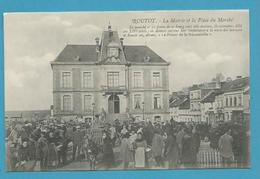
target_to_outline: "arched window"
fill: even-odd
[[[230,100],[230,106],[233,106],[233,102],[231,97]]]
[[[120,113],[120,100],[118,96],[116,95],[111,95],[108,99],[108,109],[109,113]]]

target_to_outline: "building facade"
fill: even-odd
[[[209,123],[213,123],[219,121],[226,121],[244,119],[249,119],[250,113],[250,106],[249,83],[249,78],[247,77],[241,78],[243,77],[238,76],[237,79],[231,81],[227,81],[222,83],[222,87],[220,89],[210,92],[201,102],[203,110],[202,111],[202,116],[205,116],[206,121]]]
[[[250,116],[250,95],[249,78],[247,77],[243,78],[239,76],[233,80],[222,81],[221,83],[217,82],[215,86],[211,81],[210,84],[212,85],[207,85],[203,84],[199,85],[195,85],[189,88],[189,96],[185,102],[190,101],[190,105],[185,105],[185,108],[182,107],[184,103],[182,96],[178,96],[171,100],[170,106],[171,116],[173,119],[179,122],[194,122],[215,123],[220,121],[241,120],[239,119],[249,120]]]
[[[222,115],[219,115],[220,110],[221,110],[221,114],[224,112],[222,112],[223,108],[223,99],[221,90],[220,89],[218,90],[213,90],[206,96],[201,100],[201,109],[202,121],[208,123],[214,123],[218,121],[223,120],[223,116]]]
[[[194,121],[194,117],[192,111],[190,109],[190,100],[188,95],[186,95],[180,94],[182,95],[177,94],[170,102],[170,116],[174,121],[181,122],[190,122]]]
[[[190,111],[192,118],[193,121],[196,122],[206,122],[203,119],[202,112],[201,101],[204,97],[210,93],[211,89],[205,89],[199,86],[193,86],[190,90],[189,94],[190,96]]]
[[[224,111],[223,109],[224,117],[225,121],[244,118],[245,114],[249,116],[250,110],[250,103],[249,88],[250,90],[249,83],[249,78],[243,78],[239,76],[238,76],[236,80],[234,80],[228,84],[226,84],[226,88],[224,85],[223,101],[224,105]]]
[[[168,69],[169,63],[163,59],[147,46],[136,46],[124,45],[123,38],[120,39],[117,31],[112,30],[111,26],[108,26],[108,30],[103,31],[102,39],[96,38],[96,45],[67,45],[51,64],[53,72],[53,110],[54,116],[64,118],[74,116],[81,116],[86,119],[92,119],[98,116],[103,116],[107,120],[116,120],[114,119],[124,120],[131,117],[141,120],[166,120],[169,114],[169,84]]]

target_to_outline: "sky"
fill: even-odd
[[[234,78],[239,75],[244,76],[249,76],[249,45],[248,12],[244,11],[156,11],[152,12],[91,12],[55,13],[8,13],[4,15],[4,45],[5,85],[5,110],[32,110],[49,109],[52,102],[52,72],[50,64],[67,44],[95,44],[95,37],[101,37],[103,31],[110,23],[113,30],[117,30],[122,37],[124,31],[129,29],[133,19],[142,18],[156,18],[160,23],[163,18],[167,19],[172,18],[178,19],[183,18],[216,18],[223,17],[232,19],[232,24],[242,24],[243,28],[242,32],[226,33],[215,33],[211,36],[187,37],[152,37],[148,38],[124,37],[124,44],[129,45],[147,45],[163,58],[170,63],[169,69],[170,91],[176,91],[193,84],[209,81],[214,77],[216,73],[221,73],[226,77]]]

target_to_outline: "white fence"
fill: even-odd
[[[198,153],[197,156],[197,161],[198,167],[205,168],[220,168],[225,167],[222,163],[222,159],[219,151],[211,148],[208,143],[201,142],[200,148]],[[228,167],[237,167],[237,163],[234,159],[234,157],[233,157],[231,165]]]

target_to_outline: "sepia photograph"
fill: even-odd
[[[178,11],[58,12],[4,13],[4,46],[5,136],[5,167],[7,172],[68,171],[129,170],[198,169],[225,169],[250,168],[250,85],[249,10],[184,10]]]

